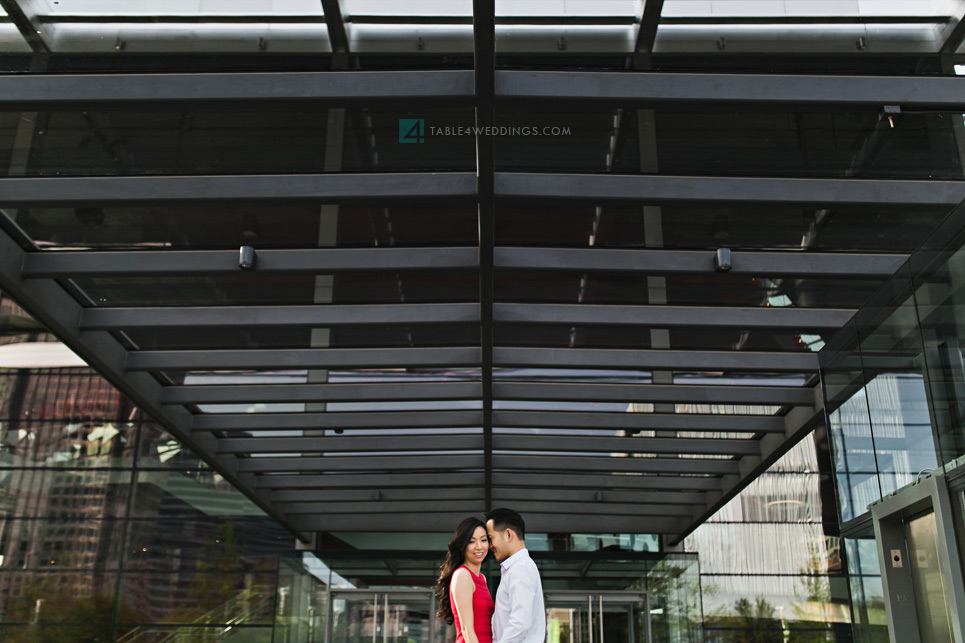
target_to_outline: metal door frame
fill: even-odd
[[[376,619],[378,619],[379,607],[379,601],[384,598],[384,618],[388,619],[388,600],[393,599],[413,599],[428,600],[429,614],[428,643],[434,643],[435,625],[435,590],[414,588],[408,589],[361,589],[331,588],[328,593],[328,601],[325,639],[325,643],[332,643],[334,622],[334,601],[340,598],[348,597],[352,598],[365,597],[371,597],[375,605]],[[388,630],[384,622],[382,626],[383,633],[381,642],[377,637],[378,624],[377,620],[373,632],[372,643],[386,643],[388,635]]]
[[[891,643],[926,643],[921,641],[910,566],[910,560],[904,532],[905,520],[930,511],[934,512],[938,537],[938,552],[954,643],[964,643],[965,620],[965,590],[961,560],[954,526],[955,516],[945,474],[935,474],[905,487],[870,506],[874,526],[890,639]]]
[[[602,608],[604,603],[619,604],[630,606],[642,603],[645,616],[645,643],[651,643],[652,639],[649,592],[643,591],[601,590],[552,590],[544,592],[544,605],[548,605],[551,601],[565,603],[588,607],[590,626],[590,632],[589,643],[602,643],[602,618],[600,620],[600,636],[598,640],[594,640],[592,622],[592,617],[595,599],[602,617]],[[628,612],[629,634],[632,642],[637,640],[637,625],[633,610],[629,608]]]

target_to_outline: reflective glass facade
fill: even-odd
[[[868,505],[945,466],[953,467],[965,452],[959,410],[962,403],[962,312],[960,307],[965,249],[963,233],[963,209],[954,211],[901,269],[821,354],[823,385],[827,400],[841,521],[848,526],[846,539],[856,635],[859,641],[888,640],[877,550],[869,521]]]

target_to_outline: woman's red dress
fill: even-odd
[[[475,586],[472,598],[473,619],[474,630],[479,643],[492,643],[492,618],[494,611],[494,602],[487,586],[485,577],[481,574],[476,574],[463,565],[473,579]],[[450,604],[452,608],[457,635],[454,643],[465,643],[459,616],[452,591],[452,587],[450,584]]]

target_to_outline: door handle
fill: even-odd
[[[384,613],[383,636],[383,643],[388,643],[389,616],[389,596],[387,593],[385,596]]]
[[[598,615],[600,632],[600,636],[599,643],[604,643],[604,639],[603,614],[603,596],[601,595],[597,598],[599,598],[599,610]]]

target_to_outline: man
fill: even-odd
[[[495,601],[495,612],[493,618],[493,643],[545,643],[545,611],[541,581],[538,569],[525,546],[525,525],[519,513],[508,508],[498,508],[486,513],[486,525],[491,549],[500,567],[501,575]]]

